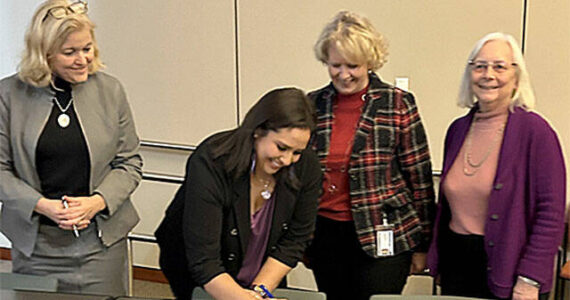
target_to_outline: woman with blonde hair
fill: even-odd
[[[382,36],[367,19],[352,12],[343,11],[338,13],[322,32],[314,48],[316,56],[327,68],[332,82],[325,87],[309,94],[317,106],[318,124],[312,146],[318,155],[324,172],[323,190],[320,200],[314,240],[307,254],[320,291],[327,293],[327,299],[368,299],[373,294],[386,293],[397,294],[401,292],[409,273],[424,271],[425,256],[431,235],[431,222],[434,205],[434,195],[427,139],[413,95],[383,82],[374,72],[386,63],[387,45]]]
[[[489,34],[478,41],[468,57],[459,94],[459,106],[471,109],[467,115],[454,121],[447,132],[438,206],[433,239],[428,256],[428,264],[432,275],[441,277],[442,294],[463,296],[522,300],[547,299],[552,285],[554,257],[563,235],[566,185],[564,161],[556,133],[542,117],[531,110],[534,105],[534,97],[522,53],[515,39],[510,35],[498,32]]]
[[[12,254],[13,273],[30,274],[52,277],[58,279],[58,291],[64,292],[115,295],[126,295],[128,287],[127,234],[140,220],[129,198],[141,179],[142,160],[139,154],[139,141],[124,90],[118,80],[98,70],[102,67],[94,34],[94,26],[87,15],[87,3],[82,1],[48,0],[41,4],[35,13],[25,38],[26,46],[17,74],[0,80],[0,199],[2,203],[0,229],[12,243]]]

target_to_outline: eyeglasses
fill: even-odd
[[[70,14],[84,14],[88,11],[88,7],[87,2],[82,1],[78,1],[66,6],[58,6],[50,8],[42,20],[43,23],[50,15],[56,19],[61,19]]]
[[[482,73],[488,70],[489,67],[491,67],[495,73],[503,73],[507,71],[512,67],[516,67],[517,65],[518,64],[514,63],[509,64],[505,62],[496,62],[476,61],[469,61],[468,65],[472,68],[470,69],[475,73]]]

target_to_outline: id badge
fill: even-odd
[[[387,223],[387,219],[384,218],[382,226],[376,231],[377,251],[377,255],[381,257],[394,256],[394,247],[393,243],[394,231],[394,226]]]

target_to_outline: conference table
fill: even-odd
[[[14,290],[0,289],[0,299],[5,300],[40,300],[38,299],[47,300],[111,300],[115,298],[106,296],[91,295],[77,294],[70,294],[50,292],[40,291],[28,291]]]

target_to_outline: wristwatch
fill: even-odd
[[[518,274],[518,279],[530,285],[539,289],[540,289],[541,286],[540,283],[532,279],[519,275]]]

